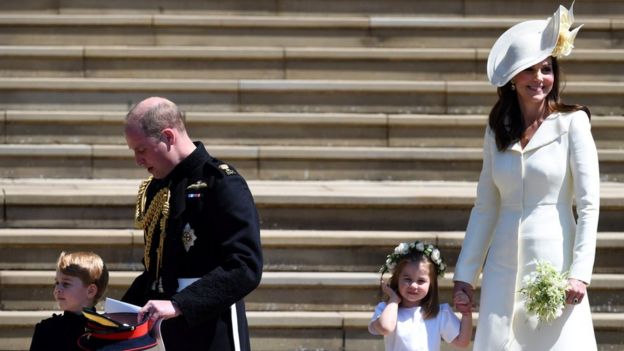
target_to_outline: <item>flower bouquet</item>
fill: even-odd
[[[536,315],[539,321],[549,323],[560,316],[565,306],[565,300],[567,285],[567,272],[563,273],[558,272],[549,262],[541,261],[536,263],[536,270],[525,277],[523,281],[523,288],[519,290],[524,300],[526,310],[531,314]]]

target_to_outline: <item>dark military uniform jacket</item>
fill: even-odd
[[[181,316],[163,321],[161,330],[167,351],[184,350],[203,350],[226,351],[250,350],[248,330],[243,298],[259,285],[262,271],[259,219],[252,195],[244,179],[230,166],[210,156],[201,143],[196,143],[196,150],[175,167],[165,179],[153,179],[146,185],[143,213],[149,212],[148,208],[152,202],[157,203],[158,194],[164,187],[169,189],[168,209],[160,209],[155,217],[160,221],[164,212],[168,212],[166,223],[166,233],[162,239],[160,222],[153,226],[151,237],[147,237],[150,230],[146,229],[146,249],[144,257],[145,271],[137,277],[121,300],[142,306],[150,299],[171,299],[183,311]],[[178,278],[201,278],[178,292]]]
[[[36,325],[31,342],[30,351],[47,351],[62,350],[66,351],[83,350],[78,346],[77,341],[85,332],[85,327],[88,320],[81,314],[77,314],[66,311],[62,314],[55,314],[51,317],[40,322]]]

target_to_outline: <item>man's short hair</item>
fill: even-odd
[[[141,128],[145,135],[157,138],[159,138],[162,130],[166,128],[173,128],[183,132],[185,131],[184,120],[184,115],[177,105],[170,101],[163,98],[161,102],[151,107],[144,111],[142,109],[138,111],[137,107],[141,104],[139,103],[131,108],[126,116],[126,124],[136,123]]]
[[[109,274],[106,266],[100,256],[92,252],[75,252],[71,253],[61,252],[57,262],[57,271],[66,275],[79,278],[86,287],[90,284],[95,284],[98,290],[94,299],[96,303],[103,295],[108,285]]]

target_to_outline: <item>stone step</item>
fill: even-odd
[[[0,77],[43,77],[139,78],[206,79],[324,79],[397,80],[454,80],[487,81],[485,70],[489,48],[368,48],[320,47],[224,47],[169,46],[0,46]],[[566,57],[562,64],[568,81],[622,81],[624,68],[624,49],[576,49],[573,55]]]
[[[374,272],[378,270],[385,257],[400,242],[408,242],[419,240],[434,243],[441,249],[448,266],[453,267],[459,252],[464,235],[464,231],[391,231],[343,230],[281,230],[263,229],[261,234],[264,257],[264,266],[267,271],[281,272],[292,271],[339,272]],[[111,270],[140,271],[143,252],[143,235],[141,231],[129,229],[86,229],[0,228],[0,270],[53,270],[60,251],[94,251],[101,255]],[[621,252],[624,247],[624,232],[599,232],[597,239],[597,251],[594,269],[596,273],[613,273],[624,274],[624,268],[621,264]]]
[[[133,104],[150,95],[166,96],[181,105],[186,111],[239,112],[319,112],[374,113],[474,114],[487,114],[496,101],[496,91],[488,82],[454,81],[393,81],[371,80],[364,83],[360,80],[245,80],[161,79],[87,78],[9,78],[0,79],[0,110],[102,110],[125,111]],[[570,82],[566,84],[566,99],[588,105],[596,115],[622,115],[624,111],[621,101],[624,90],[624,82]]]
[[[475,182],[409,181],[252,181],[248,182],[260,213],[262,229],[371,230],[394,230],[451,231],[464,230],[474,201],[476,186]],[[1,226],[9,228],[131,228],[139,180],[127,179],[0,179],[3,201]],[[624,232],[624,223],[621,214],[624,209],[624,183],[603,182],[601,186],[601,216],[599,231]]]
[[[379,282],[380,274],[373,272],[279,272],[265,271],[260,286],[245,299],[248,310],[272,311],[372,311],[380,298]],[[1,310],[46,310],[58,308],[52,296],[52,288],[55,272],[49,271],[0,271],[0,286],[2,290],[0,297]],[[624,313],[624,274],[594,274],[589,290],[590,301],[594,312]],[[120,299],[139,272],[111,271],[109,286],[105,296]],[[452,301],[452,272],[447,274],[440,281],[440,301]]]
[[[249,179],[270,180],[440,180],[477,181],[482,163],[482,148],[464,148],[382,147],[290,146],[252,146],[212,145],[207,149],[218,158],[226,160]],[[0,163],[6,166],[0,169],[0,178],[140,178],[145,177],[145,170],[136,166],[133,153],[124,145],[88,145],[74,144],[56,145],[34,144],[0,144]],[[598,150],[602,180],[624,182],[624,149]]]
[[[119,0],[111,0],[104,2],[92,0],[67,0],[59,1],[38,0],[0,2],[0,13],[80,13],[103,14],[170,13],[195,14],[199,13],[214,14],[267,14],[282,15],[301,14],[330,16],[334,15],[355,14],[441,16],[506,16],[539,17],[552,13],[559,3],[551,1],[525,0],[508,0],[504,2],[493,0],[448,0],[443,2],[432,0],[415,2],[410,0],[387,0],[382,3],[371,0],[348,0],[344,1],[320,0],[290,0],[286,1],[270,0],[255,1],[243,0],[232,1],[205,0],[201,1],[157,0],[137,0],[130,2]],[[599,0],[587,0],[574,5],[576,14],[611,17],[624,11],[624,7],[621,3],[613,1],[607,2]]]
[[[201,140],[208,145],[271,145],[294,146],[350,146],[431,147],[481,147],[486,121],[486,115],[437,115],[341,113],[289,113],[213,112],[186,112],[185,117],[187,128],[195,139]],[[0,112],[0,142],[6,144],[93,144],[126,145],[122,131],[125,111],[67,111],[7,110]],[[593,115],[592,120],[592,131],[598,147],[602,149],[623,149],[624,116]]]
[[[247,315],[250,328],[252,350],[263,351],[322,350],[329,351],[354,351],[359,350],[384,351],[383,338],[368,334],[367,327],[373,312],[295,312],[281,311],[277,312],[249,311]],[[0,339],[4,342],[3,350],[28,350],[34,325],[42,319],[47,318],[57,311],[0,311]],[[624,313],[592,313],[593,323],[600,351],[619,350],[624,342]],[[445,345],[441,351],[458,350]],[[478,316],[475,312],[472,317],[475,322]]]
[[[413,16],[407,15],[395,16],[377,15],[309,16],[193,14],[189,15],[161,14],[49,14],[1,13],[0,18],[0,45],[91,45],[95,42],[101,45],[152,46],[302,46],[325,47],[422,47],[489,48],[502,32],[527,17],[504,17]],[[575,42],[576,47],[586,49],[623,48],[624,18],[577,18],[577,22],[586,24]],[[552,9],[539,15],[540,20],[551,14],[557,6],[552,5]]]

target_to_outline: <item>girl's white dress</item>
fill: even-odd
[[[547,117],[523,150],[517,142],[501,153],[497,150],[493,133],[487,128],[484,143],[483,166],[477,189],[476,203],[472,211],[453,279],[476,284],[481,270],[482,276],[479,315],[473,350],[484,351],[511,351],[538,350],[561,351],[578,350],[589,351],[597,349],[592,323],[589,300],[586,296],[579,305],[566,305],[562,315],[552,323],[538,323],[536,319],[526,313],[519,291],[522,287],[523,278],[535,270],[535,260],[543,260],[552,263],[560,272],[568,271],[570,277],[590,283],[595,253],[600,194],[600,181],[596,147],[591,134],[589,119],[585,112],[554,113]],[[573,198],[576,202],[577,220],[573,212]]]
[[[398,314],[397,325],[394,332],[384,337],[385,351],[440,351],[441,339],[443,339],[450,344],[459,334],[460,330],[460,320],[453,312],[448,304],[441,304],[439,314],[434,318],[426,320],[423,319],[420,307],[406,308],[398,308]],[[380,316],[386,306],[386,302],[381,302],[376,306],[375,311],[368,328],[371,334],[376,335],[378,334],[371,328],[371,324]]]

